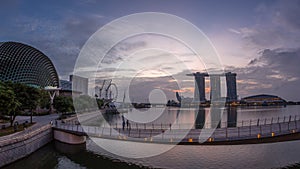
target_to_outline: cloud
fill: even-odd
[[[126,41],[126,40],[120,42],[110,49],[110,50],[100,63],[111,65],[109,64],[111,64],[123,62],[124,60],[128,59],[128,56],[137,50],[139,50],[146,46],[148,44],[144,41],[139,40],[137,41]]]
[[[2,40],[24,42],[22,43],[28,44],[38,49],[47,55],[53,62],[60,76],[60,77],[67,78],[67,76],[73,72],[74,65],[81,48],[88,38],[98,29],[104,24],[106,18],[101,15],[88,12],[76,13],[67,10],[63,11],[58,10],[53,12],[51,16],[47,14],[35,15],[31,13],[25,12],[20,15],[14,13],[6,23],[4,26],[2,23],[0,34]]]
[[[163,92],[166,96],[166,98],[171,99],[175,99],[175,95],[174,91],[180,90],[179,89],[176,82],[170,80],[173,80],[172,77],[159,77],[155,78],[136,78],[132,80],[129,89],[129,96],[131,100],[133,100],[138,101],[136,100],[144,101],[148,102],[149,95],[153,89],[159,89],[163,91]]]
[[[257,64],[258,61],[256,57],[255,59],[249,60],[251,61],[247,64],[249,65],[253,65]]]
[[[264,93],[271,94],[275,94],[289,100],[300,100],[299,92],[300,94],[300,82],[299,78],[300,70],[299,66],[300,60],[300,47],[295,49],[266,49],[260,52],[258,57],[250,61],[247,67],[241,68],[229,67],[226,69],[237,73],[238,94],[242,97],[249,95],[259,94]]]
[[[98,72],[110,72],[125,71],[134,71],[134,69],[130,69],[118,68],[102,68],[104,69],[100,68],[100,69],[96,71]]]
[[[300,23],[299,19],[300,15],[300,5],[299,1],[291,0],[293,1],[278,1],[270,5],[262,4],[257,7],[256,11],[256,15],[257,21],[254,25],[240,28],[236,30],[240,32],[241,36],[245,41],[245,45],[251,48],[262,50],[268,48],[272,49],[279,48],[288,48],[286,47],[294,48],[299,47],[300,41]],[[230,31],[233,32],[233,30]]]
[[[137,41],[133,42],[124,42],[120,44],[119,49],[119,50],[124,51],[130,51],[135,50],[142,47],[144,47],[148,44],[144,41]]]
[[[235,29],[231,28],[229,28],[228,31],[232,33],[239,34],[241,34],[241,32]]]
[[[300,48],[296,48],[298,49],[276,49],[272,50],[270,49],[266,49],[261,52],[261,56],[257,59],[257,62],[263,63],[267,67],[277,71],[284,75],[286,77],[290,77],[299,76],[300,72],[299,64],[300,62]]]
[[[254,22],[250,21],[245,21],[242,26],[231,25],[225,28],[225,32],[234,37],[231,42],[227,40],[227,36],[219,39],[221,46],[227,49],[231,58],[225,57],[231,65],[236,64],[241,56],[247,58],[248,64],[244,67],[226,67],[230,70],[238,73],[238,80],[239,94],[243,96],[261,93],[277,94],[287,99],[300,100],[300,96],[298,96],[300,83],[299,78],[300,69],[298,66],[299,61],[300,37],[300,2],[296,0],[271,2],[263,2],[257,7],[256,12],[253,17],[245,18],[251,20],[255,17]],[[99,8],[91,8],[91,6],[96,6],[94,1],[88,1],[82,0],[72,4],[67,4],[69,8],[61,8],[63,3],[55,3],[50,5],[50,2],[43,2],[43,5],[39,4],[31,4],[28,6],[18,1],[9,1],[5,0],[2,4],[0,13],[3,18],[0,28],[0,35],[3,40],[19,41],[33,46],[45,53],[54,63],[61,77],[67,77],[72,71],[77,57],[83,45],[93,33],[110,20],[114,19],[107,15],[111,14],[116,17],[121,16],[127,12],[117,13],[118,8],[112,9],[113,5],[106,6],[102,3],[103,7]],[[164,40],[160,37],[147,37],[150,42],[138,38],[132,41],[121,42],[110,54],[103,62],[110,66],[104,67],[103,71],[110,72],[115,72],[115,69],[109,69],[111,65],[117,62],[123,62],[124,56],[134,50],[150,46],[163,46],[165,42],[172,42],[167,44],[172,44],[170,50],[175,51],[182,48],[171,41]],[[154,65],[153,61],[157,58],[157,67],[160,67],[174,75],[188,66],[193,71],[200,71],[201,65],[194,64],[192,53],[177,53],[180,59],[169,58],[165,59],[162,55],[149,55],[149,58],[144,58],[141,62],[150,65]],[[139,65],[129,65],[118,69],[118,73],[123,72],[132,72]],[[145,80],[145,84],[140,86],[147,86],[147,81],[154,86],[161,84],[165,79],[154,79],[150,82]],[[187,87],[193,87],[192,77],[182,79],[188,79],[192,81],[186,82]],[[170,87],[162,84],[162,89],[167,89]],[[49,5],[49,9],[43,12]],[[94,71],[87,68],[86,71]],[[175,67],[178,71],[173,70]],[[102,13],[106,13],[105,17]],[[242,38],[242,42],[238,41]]]
[[[234,33],[242,39],[241,43],[244,48],[245,53],[252,51],[254,55],[249,60],[248,64],[243,67],[227,66],[227,70],[229,70],[237,73],[238,87],[238,94],[242,97],[250,95],[265,93],[268,94],[275,94],[289,100],[300,100],[300,96],[295,93],[300,93],[300,82],[299,78],[300,72],[300,67],[298,66],[300,62],[300,1],[283,1],[279,0],[274,3],[270,3],[262,2],[256,9],[255,21],[253,25],[232,29],[228,29],[228,31]]]
[[[300,1],[296,0],[292,0],[287,2],[282,0],[280,1],[279,1],[276,7],[277,9],[275,13],[273,14],[274,16],[274,22],[276,22],[278,24],[283,25],[290,28],[289,30],[292,31],[299,31],[300,29],[300,22],[299,18],[300,14]]]

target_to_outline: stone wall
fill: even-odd
[[[52,127],[50,124],[31,131],[28,130],[23,132],[12,138],[4,140],[0,140],[0,168],[5,165],[9,164],[28,155],[32,153],[46,144],[52,141],[53,137]]]
[[[86,136],[80,136],[70,133],[66,132],[62,130],[56,129],[53,130],[54,135],[54,139],[64,143],[71,144],[84,144],[86,141]]]

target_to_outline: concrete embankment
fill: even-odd
[[[53,137],[52,126],[49,124],[33,130],[28,129],[11,138],[5,138],[5,137],[0,140],[0,168],[15,161],[25,157],[32,153],[53,140]]]
[[[54,139],[63,143],[70,144],[74,145],[83,144],[86,142],[86,136],[84,135],[77,135],[73,133],[65,132],[64,130],[58,129],[54,129],[53,131],[53,135]]]

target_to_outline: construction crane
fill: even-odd
[[[111,85],[111,83],[109,83],[109,84],[105,90],[105,99],[108,99],[108,95],[109,89]]]
[[[111,99],[116,100],[118,95],[118,91],[117,87],[115,83],[111,83],[112,80],[109,80],[109,84],[108,85],[105,89],[105,99]],[[114,97],[112,99],[112,91],[111,87],[114,87],[115,91]]]
[[[106,80],[103,80],[102,86],[99,88],[99,98],[101,98],[102,92],[103,89],[105,84]]]
[[[114,95],[113,100],[117,100],[118,94],[118,89],[115,83],[111,83],[111,88],[113,86],[115,88],[115,92]],[[110,97],[111,97],[111,96],[110,95]]]

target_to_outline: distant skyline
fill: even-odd
[[[0,41],[16,41],[31,45],[46,54],[53,62],[61,78],[66,79],[72,73],[76,59],[83,45],[93,33],[106,24],[120,17],[139,12],[161,12],[176,15],[189,21],[195,25],[205,33],[214,45],[226,70],[237,73],[238,96],[243,97],[262,93],[277,95],[287,100],[300,101],[300,81],[299,77],[300,73],[300,1],[295,0],[285,1],[263,1],[259,0],[249,1],[219,1],[215,0],[209,1],[184,1],[164,0],[142,1],[138,0],[128,1],[119,1],[115,0],[105,1],[87,0],[67,1],[3,0],[0,7],[1,20],[0,27]],[[125,49],[129,49],[130,45],[136,47],[148,45],[141,38],[133,43],[127,43]],[[146,78],[155,77],[155,72],[148,72]],[[190,87],[183,90],[190,94],[194,91]],[[161,57],[161,62],[165,63],[170,57]],[[203,67],[195,65],[195,71],[200,71]],[[153,86],[159,84],[163,78],[158,78]],[[176,67],[175,63],[169,63],[169,69]],[[190,63],[191,57],[186,55],[185,61]],[[193,84],[191,80],[188,86]]]

